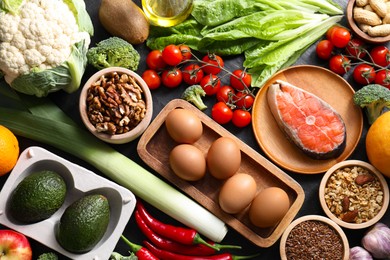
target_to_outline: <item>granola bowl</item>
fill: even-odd
[[[321,181],[319,189],[319,198],[322,208],[327,216],[336,223],[344,228],[353,229],[361,229],[371,226],[380,220],[386,212],[389,202],[389,190],[388,185],[384,177],[377,169],[367,162],[356,160],[347,160],[336,164],[325,173]]]
[[[129,142],[137,138],[146,130],[152,119],[153,109],[152,95],[145,81],[136,73],[130,70],[119,67],[111,67],[100,70],[90,77],[81,90],[79,101],[79,109],[82,120],[88,130],[98,138],[106,142],[114,144],[121,144]]]
[[[326,217],[318,215],[307,215],[296,219],[288,226],[281,237],[279,251],[282,260],[303,259],[322,259],[345,260],[349,260],[350,252],[348,239],[340,226],[330,219]]]

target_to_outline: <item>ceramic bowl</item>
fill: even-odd
[[[100,70],[90,77],[81,90],[79,101],[79,109],[82,120],[88,130],[98,138],[106,142],[114,144],[121,144],[129,142],[140,136],[145,130],[151,122],[153,111],[152,95],[145,81],[136,73],[127,69],[119,67],[111,67]],[[88,115],[88,90],[93,84],[102,79],[102,77],[110,77],[113,73],[117,73],[121,75],[125,74],[133,78],[137,84],[142,90],[142,98],[146,105],[146,110],[144,118],[128,131],[124,133],[118,133],[112,134],[102,131],[98,131],[98,128],[91,121]],[[113,107],[120,113],[124,111],[118,106]],[[120,123],[114,124],[118,127]],[[104,104],[102,101],[101,103],[102,107]],[[126,91],[129,93],[132,91]]]
[[[349,260],[350,251],[349,250],[349,242],[342,228],[333,221],[326,217],[318,215],[307,215],[294,220],[286,229],[281,237],[280,246],[280,255],[282,260],[286,260],[293,259],[289,256],[292,251],[299,254],[304,254],[300,256],[295,255],[294,259],[304,258],[305,255],[308,258],[305,254],[305,245],[309,244],[308,250],[312,250],[314,247],[318,246],[319,257],[329,259],[335,259],[336,255],[332,256],[325,256],[324,250],[328,248],[328,253],[332,253],[337,254],[338,259]],[[336,239],[339,239],[341,247],[336,246]],[[293,250],[288,247],[292,245],[296,248]],[[321,231],[325,235],[321,238]],[[336,251],[340,249],[340,253]],[[314,256],[311,254],[310,258]],[[332,239],[328,239],[330,236]],[[326,239],[330,240],[326,241]]]
[[[388,185],[383,175],[374,167],[370,164],[366,162],[358,160],[346,160],[336,164],[325,173],[321,181],[319,189],[319,198],[322,208],[327,216],[339,225],[346,228],[353,229],[360,229],[369,227],[379,221],[386,212],[389,202],[389,190]]]
[[[355,21],[353,17],[353,9],[355,5],[356,0],[349,0],[347,6],[346,12],[347,16],[347,19],[349,26],[356,36],[368,43],[375,44],[380,44],[388,42],[390,39],[390,34],[389,36],[379,37],[372,37],[366,33],[361,30],[358,25]]]

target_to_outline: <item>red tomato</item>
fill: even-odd
[[[200,66],[196,64],[189,64],[191,65],[187,65],[182,71],[183,77],[183,81],[188,84],[191,85],[197,84],[201,81],[204,76],[204,73]]]
[[[317,56],[322,59],[327,60],[331,57],[334,47],[333,43],[329,40],[325,39],[326,40],[322,40],[317,44],[316,49]]]
[[[153,51],[149,52],[146,58],[147,67],[153,70],[160,70],[166,67],[167,65],[164,60],[163,60],[161,51],[159,50],[151,50]]]
[[[178,46],[171,44],[165,47],[162,52],[162,57],[166,64],[170,65],[171,66],[177,66],[183,59],[183,57],[180,49]]]
[[[233,111],[232,122],[234,125],[241,128],[246,126],[250,124],[251,122],[251,115],[249,111],[242,109],[237,109]]]
[[[389,49],[385,46],[375,46],[370,52],[371,57],[373,62],[378,65],[383,67],[387,67],[390,63],[390,54]]]
[[[390,89],[390,71],[388,70],[381,70],[376,73],[375,81],[374,82]]]
[[[163,85],[169,88],[175,88],[179,86],[181,84],[182,80],[182,71],[176,68],[173,68],[169,70],[164,70],[162,74],[161,78]]]
[[[331,40],[331,36],[334,30],[338,27],[340,27],[336,25],[334,26],[333,26],[329,29],[328,30],[326,33],[326,39]]]
[[[218,102],[212,107],[211,115],[214,120],[218,123],[221,124],[225,124],[231,121],[233,116],[233,112],[231,108],[224,102],[220,102],[222,101]]]
[[[376,76],[376,73],[374,69],[371,65],[365,64],[364,63],[358,65],[354,68],[353,75],[354,80],[358,83],[364,85],[368,84],[374,81]]]
[[[233,71],[231,76],[230,77],[230,85],[237,90],[243,90],[251,86],[251,75],[242,70],[238,69],[234,71]]]
[[[227,103],[233,100],[233,98],[235,94],[235,89],[228,85],[225,85],[220,88],[216,94],[216,97],[218,101],[221,101]]]
[[[218,76],[211,74],[204,76],[200,82],[200,84],[206,93],[206,95],[211,96],[216,94],[219,90],[221,86],[221,82]]]
[[[343,48],[347,46],[351,38],[351,34],[349,30],[343,27],[339,26],[335,26],[330,29],[329,36],[327,33],[328,38],[333,44],[335,46],[339,48]]]
[[[245,91],[239,91],[241,92],[237,92],[234,99],[235,101],[235,105],[239,108],[244,108],[248,109],[251,108],[254,102],[254,97],[252,94]]]
[[[143,79],[151,90],[159,88],[161,84],[161,79],[157,72],[154,70],[148,69],[150,70],[145,70],[142,75],[142,77]]]
[[[352,38],[346,47],[346,49],[347,53],[354,57],[359,58],[363,58],[366,56],[365,45],[364,41],[361,40],[357,38]]]
[[[224,62],[222,58],[220,56],[213,54],[207,54],[209,55],[205,55],[202,59],[202,61],[206,63],[202,68],[206,74],[213,74],[215,75],[221,72],[221,68],[224,66]],[[206,65],[209,64],[211,65]]]
[[[182,55],[182,59],[185,60],[190,60],[192,57],[192,53],[190,47],[186,45],[183,44],[179,45],[179,47],[180,50]]]
[[[342,55],[336,55],[330,58],[329,63],[330,70],[340,75],[342,75],[351,69],[350,60],[346,57]]]

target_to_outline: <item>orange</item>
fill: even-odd
[[[366,138],[366,152],[370,163],[386,176],[390,178],[390,111],[386,112],[377,118],[368,130]]]
[[[2,176],[10,172],[14,167],[16,163],[19,156],[19,144],[17,139],[15,135],[7,128],[1,125],[0,126],[0,176]]]

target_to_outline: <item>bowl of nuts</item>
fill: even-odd
[[[319,189],[319,195],[320,203],[326,215],[340,226],[351,229],[359,229],[366,228],[374,224],[380,220],[386,212],[389,204],[389,190],[388,185],[384,177],[377,169],[367,162],[356,160],[347,160],[338,163],[331,167],[324,175],[321,181]]]
[[[280,242],[280,255],[282,260],[305,259],[322,259],[345,260],[349,260],[350,253],[348,240],[342,228],[329,218],[318,215],[306,215],[295,220],[287,227],[282,236]]]
[[[346,9],[348,23],[352,31],[360,38],[368,43],[375,44],[379,44],[387,42],[390,40],[390,10],[390,2],[383,0],[349,0],[347,6],[347,11]]]
[[[119,67],[111,67],[100,70],[90,77],[81,90],[79,101],[79,109],[82,120],[88,130],[98,138],[106,142],[114,144],[121,144],[129,142],[140,136],[145,130],[151,122],[153,111],[153,105],[151,93],[147,85],[141,77],[133,71]]]

